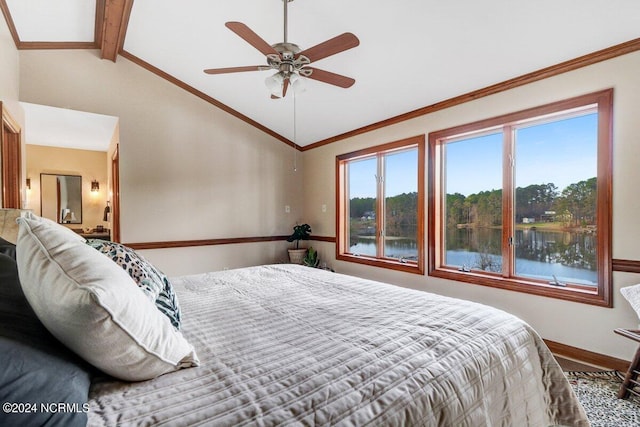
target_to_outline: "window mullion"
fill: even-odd
[[[384,178],[385,180],[384,154],[380,153],[377,156],[377,202],[376,225],[377,232],[376,235],[377,246],[376,244],[377,252],[376,257],[380,258],[384,257],[385,231],[384,227],[385,221]]]
[[[505,277],[513,277],[514,270],[515,248],[514,211],[514,205],[515,191],[514,187],[515,155],[514,130],[512,125],[506,125],[503,129],[503,170],[502,213],[502,275]]]
[[[339,244],[338,249],[338,253],[348,252],[350,248],[351,232],[351,226],[350,218],[351,214],[350,199],[350,189],[348,183],[350,182],[349,169],[348,165],[346,161],[342,161],[338,163],[339,172],[337,179],[337,185],[340,190],[337,194],[344,194],[342,202],[337,204],[338,210],[342,210],[342,213],[338,213],[337,219],[339,218],[336,227],[344,238],[342,240],[338,239]]]

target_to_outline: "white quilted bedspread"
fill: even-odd
[[[403,426],[589,426],[588,421],[564,375],[540,337],[528,325],[514,316],[487,306],[301,266],[273,265],[172,278],[183,313],[183,333],[196,349],[202,365],[168,374],[147,382],[127,383],[104,378],[93,383],[90,397],[89,426],[196,426],[286,425]]]

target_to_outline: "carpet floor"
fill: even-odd
[[[632,396],[625,400],[616,398],[622,379],[622,374],[614,371],[580,372],[573,371],[565,373],[577,396],[584,408],[591,423],[592,427],[640,427],[640,399]]]

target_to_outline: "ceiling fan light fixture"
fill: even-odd
[[[289,79],[291,86],[295,93],[296,94],[300,94],[305,92],[306,90],[306,85],[304,79],[300,77],[297,73],[293,73],[295,74],[290,75]]]
[[[284,81],[284,76],[282,72],[278,72],[270,76],[265,79],[265,83],[272,95],[280,97],[282,96]]]

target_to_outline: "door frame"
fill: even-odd
[[[2,208],[21,208],[22,202],[21,191],[22,187],[21,182],[22,172],[21,139],[21,128],[9,113],[4,104],[0,100],[1,120],[2,128],[0,134],[0,153],[2,172]]]

